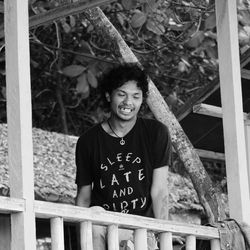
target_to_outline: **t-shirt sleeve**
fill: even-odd
[[[153,167],[156,168],[162,167],[168,165],[166,166],[170,166],[172,162],[172,145],[169,131],[167,127],[164,124],[160,123],[159,123],[156,129],[155,134],[155,138],[153,139],[154,143],[153,151],[154,165]]]
[[[82,186],[91,184],[92,182],[91,163],[90,165],[91,161],[89,153],[89,147],[87,147],[87,142],[86,138],[82,137],[80,137],[77,142],[76,147],[75,157],[76,169],[76,179],[75,181],[79,189]]]

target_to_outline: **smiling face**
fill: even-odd
[[[136,119],[142,103],[143,99],[143,95],[142,91],[137,85],[136,81],[132,80],[125,83],[120,87],[114,90],[111,94],[111,96],[107,95],[107,99],[110,101],[111,115],[115,118],[124,121],[130,121]]]

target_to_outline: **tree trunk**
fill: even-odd
[[[194,148],[182,129],[179,123],[171,111],[153,82],[149,78],[149,95],[147,99],[147,102],[151,110],[157,119],[163,122],[169,129],[173,146],[183,163],[185,168],[189,175],[192,181],[199,198],[200,202],[204,209],[210,223],[211,222],[221,220],[225,218],[225,211],[222,205],[221,198],[221,191],[214,187],[212,182],[201,162],[199,157]],[[84,12],[85,17],[91,22],[93,26],[107,38],[112,44],[111,48],[113,48],[114,52],[121,62],[134,62],[139,63],[137,59],[114,26],[110,22],[98,6],[97,8],[89,9]]]

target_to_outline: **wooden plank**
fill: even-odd
[[[221,250],[220,244],[220,240],[218,239],[214,239],[210,241],[211,245],[211,250]]]
[[[51,224],[51,244],[52,250],[64,250],[64,231],[63,222],[63,218],[59,217],[54,217],[56,218],[51,218],[50,222]]]
[[[6,74],[7,100],[8,141],[8,150],[10,177],[10,196],[16,198],[25,199],[25,211],[21,213],[11,213],[11,220],[12,226],[11,231],[11,250],[28,250],[36,248],[35,231],[35,216],[33,208],[34,196],[33,154],[32,137],[31,102],[30,71],[29,36],[28,13],[28,0],[18,1],[20,0],[13,0],[11,1],[4,1],[5,13],[4,17],[5,29]]]
[[[222,108],[220,107],[215,106],[207,104],[201,103],[193,106],[193,112],[199,114],[215,117],[220,118],[222,118]],[[243,113],[243,115],[244,121],[249,120],[249,115],[247,113]]]
[[[140,229],[136,229],[134,233],[134,244],[135,250],[143,250],[147,249],[147,230],[143,228],[138,228]]]
[[[80,222],[80,238],[81,250],[93,250],[93,245],[92,228],[92,222],[90,221],[83,221],[85,222]]]
[[[70,15],[75,15],[81,13],[85,10],[89,8],[92,8],[97,6],[101,6],[105,4],[109,4],[113,2],[116,2],[118,0],[86,0],[84,1],[79,1],[72,3],[72,2],[64,4],[56,8],[40,14],[35,15],[31,17],[30,16],[29,26],[30,28],[34,28],[42,25],[46,25],[58,20],[61,18],[66,17]],[[4,38],[4,30],[3,26],[0,26],[0,38]]]
[[[23,212],[25,207],[25,203],[24,199],[18,199],[6,197],[0,196],[0,212],[3,213],[19,212]]]
[[[107,235],[108,239],[107,238],[108,246],[108,250],[119,250],[119,241],[118,226],[113,224],[114,225],[109,225],[108,227],[108,231]]]
[[[172,233],[168,232],[164,233],[161,233],[160,236],[160,249],[162,249],[173,250],[172,235]]]
[[[198,149],[196,149],[197,152],[200,158],[206,159],[217,160],[221,161],[225,161],[225,155],[224,153],[220,153],[206,150]]]
[[[185,250],[196,250],[196,237],[193,235],[188,236],[186,237]]]
[[[245,132],[246,148],[247,159],[248,175],[249,191],[250,194],[250,121],[249,121],[247,123],[246,121],[244,128],[245,128]]]
[[[39,218],[49,218],[57,216],[62,217],[67,221],[71,221],[74,222],[88,220],[93,222],[93,223],[106,225],[115,224],[119,225],[120,228],[124,227],[132,229],[141,228],[152,230],[158,232],[171,232],[176,234],[187,235],[195,235],[199,238],[210,239],[215,238],[219,238],[219,234],[217,229],[212,227],[203,226],[191,224],[187,224],[173,221],[161,220],[152,218],[148,218],[134,215],[118,213],[106,211],[94,211],[90,209],[77,206],[47,202],[39,201],[35,201],[35,206],[36,216]]]
[[[229,202],[230,217],[240,221],[250,222],[250,213],[249,209],[250,205],[246,152],[244,132],[242,98],[239,51],[237,22],[237,10],[236,1],[220,0],[216,0],[216,11],[217,33],[218,41],[219,63],[221,97],[223,113],[223,123],[225,150],[227,179]]]

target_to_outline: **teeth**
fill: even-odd
[[[133,109],[127,108],[121,108],[122,113],[123,112],[130,113],[132,110]]]

